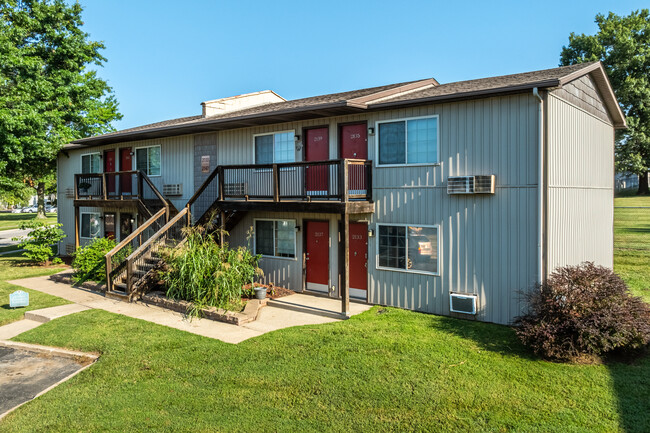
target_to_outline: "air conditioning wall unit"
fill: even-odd
[[[447,192],[449,195],[460,194],[495,194],[495,175],[471,175],[469,176],[452,176],[448,177]]]
[[[475,315],[477,308],[477,295],[472,294],[452,293],[450,295],[450,311],[456,313]]]
[[[182,185],[184,184],[164,184],[163,187],[163,195],[168,196],[180,196],[183,194],[183,190]]]

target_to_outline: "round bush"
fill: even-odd
[[[75,269],[74,280],[80,282],[89,280],[102,283],[106,281],[106,268],[105,255],[116,246],[116,242],[112,239],[102,238],[95,238],[92,242],[85,246],[79,248],[73,255],[74,259],[71,266]]]
[[[639,349],[650,342],[650,306],[637,297],[631,295],[624,281],[610,269],[588,262],[575,266],[567,266],[556,269],[544,283],[526,294],[528,305],[528,313],[517,318],[516,323],[517,327],[516,332],[522,342],[536,353],[547,358],[564,360],[576,358],[582,355],[600,355],[616,349]]]

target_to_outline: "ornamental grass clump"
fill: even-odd
[[[567,266],[556,269],[544,283],[526,294],[529,310],[527,314],[518,318],[515,322],[518,326],[516,332],[521,341],[539,355],[550,359],[563,360],[579,359],[584,356],[598,356],[617,350],[639,349],[650,343],[650,306],[640,298],[631,295],[624,281],[609,269],[588,262],[575,266]]]
[[[258,266],[260,256],[251,254],[249,250],[245,248],[230,249],[227,244],[223,246],[218,245],[211,234],[207,234],[203,228],[188,228],[186,242],[179,248],[164,251],[162,256],[167,266],[162,274],[167,290],[167,296],[172,299],[191,301],[195,307],[187,313],[191,315],[199,315],[201,308],[212,306],[222,308],[230,308],[241,304],[243,286],[254,282],[255,278],[262,275],[262,271]]]

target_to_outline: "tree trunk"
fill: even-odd
[[[37,218],[46,218],[45,212],[44,197],[45,186],[44,182],[38,182],[37,187]]]
[[[648,180],[648,176],[650,172],[646,172],[639,174],[639,184],[638,188],[637,195],[646,195],[650,193]]]

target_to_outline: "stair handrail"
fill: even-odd
[[[131,276],[133,275],[133,263],[137,257],[153,243],[163,235],[181,219],[186,215],[190,215],[187,206],[176,215],[170,220],[160,229],[155,233],[144,243],[126,258],[127,268],[127,294],[131,294],[133,283]]]
[[[105,255],[106,267],[107,288],[108,292],[112,290],[112,279],[110,275],[113,269],[112,266],[112,257],[116,254],[138,236],[140,235],[160,217],[168,212],[168,209],[162,208],[146,221]]]
[[[167,221],[169,219],[169,204],[167,201],[144,172],[138,170],[139,175],[149,186],[161,202],[166,210]],[[141,191],[142,198],[144,197],[144,193],[145,192]]]

